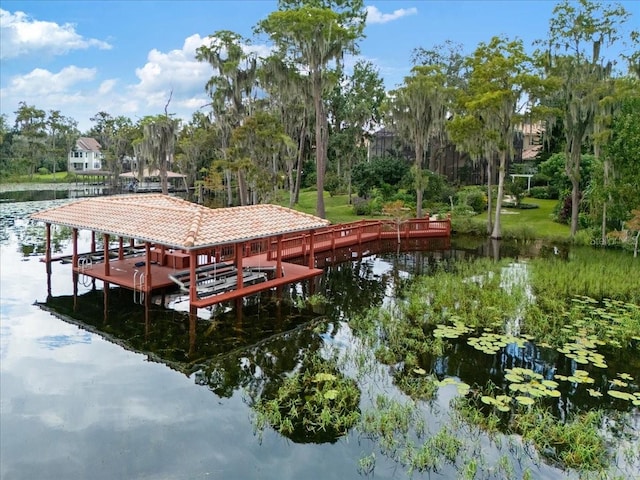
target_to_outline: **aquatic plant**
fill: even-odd
[[[256,418],[256,428],[261,432],[267,424],[298,443],[313,443],[333,442],[346,433],[360,418],[359,404],[360,392],[355,381],[341,374],[333,361],[328,361],[316,355],[305,361],[298,371],[285,379],[273,398],[260,398],[255,406]]]

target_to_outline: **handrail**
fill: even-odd
[[[425,218],[396,221],[390,219],[372,220],[362,220],[354,222],[332,225],[313,231],[313,242],[316,248],[324,243],[330,242],[332,248],[341,243],[348,243],[348,238],[357,237],[358,243],[364,239],[371,240],[386,238],[399,235],[400,239],[417,238],[427,232],[441,232],[449,236],[451,229],[450,218],[434,220]],[[310,249],[310,232],[285,235],[280,242],[280,248],[282,257],[301,252],[304,257]],[[272,238],[265,247],[269,259],[272,260],[276,258],[278,246],[278,242]]]

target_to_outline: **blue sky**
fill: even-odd
[[[208,102],[203,87],[213,72],[210,66],[195,60],[194,53],[210,33],[224,29],[234,31],[252,40],[254,48],[259,52],[269,51],[265,39],[254,37],[252,30],[255,24],[277,8],[276,0],[82,0],[66,1],[23,0],[19,1],[3,0],[0,4],[0,113],[7,115],[11,125],[20,100],[47,111],[54,109],[77,120],[82,131],[91,127],[90,117],[99,111],[128,116],[134,121],[146,115],[162,113],[171,89],[173,93],[169,111],[186,120]],[[448,39],[463,44],[466,52],[472,52],[476,45],[496,35],[521,38],[528,46],[533,40],[546,37],[549,19],[556,2],[544,0],[475,0],[365,1],[368,11],[366,38],[360,42],[360,56],[377,66],[388,88],[398,85],[411,69],[411,53],[417,47],[429,48]],[[640,0],[620,1],[632,16],[627,26],[640,28]]]

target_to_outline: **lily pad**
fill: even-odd
[[[334,389],[333,389],[326,391],[324,394],[324,398],[326,399],[333,400],[337,398],[339,393],[338,390]]]
[[[618,390],[610,390],[606,392],[611,396],[615,398],[622,399],[622,400],[635,401],[635,396],[627,392],[623,392]]]
[[[515,399],[520,405],[531,405],[535,403],[534,399],[530,398],[532,397],[522,396],[516,396]]]

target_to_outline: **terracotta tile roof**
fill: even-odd
[[[41,211],[31,215],[33,219],[53,224],[142,240],[186,250],[266,237],[291,232],[320,228],[330,224],[327,220],[276,205],[260,205],[214,209],[205,207],[174,197],[158,194],[145,194],[92,198]]]

